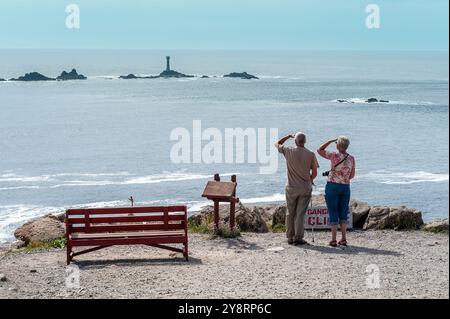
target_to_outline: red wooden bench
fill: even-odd
[[[167,206],[163,207],[146,207],[79,209],[70,209],[66,211],[67,264],[70,264],[73,257],[115,245],[146,245],[182,253],[186,260],[188,260],[187,206]],[[74,253],[73,247],[92,247]],[[171,247],[166,244],[183,244],[183,248]]]

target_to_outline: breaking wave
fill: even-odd
[[[404,185],[420,183],[440,183],[449,181],[449,174],[439,174],[422,171],[406,172],[375,171],[361,176],[357,179],[367,179],[372,180],[378,183],[392,185]]]

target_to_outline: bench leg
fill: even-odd
[[[187,262],[188,260],[189,262],[188,251],[188,243],[184,243],[184,250],[183,254]]]
[[[67,261],[67,265],[69,265],[71,261],[72,257],[72,247],[68,245],[67,245],[66,249],[67,257],[66,255]]]

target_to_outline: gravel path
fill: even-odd
[[[381,231],[354,232],[349,233],[350,246],[346,248],[332,248],[327,246],[329,233],[316,231],[315,242],[308,246],[296,247],[287,245],[283,234],[245,234],[239,239],[222,239],[210,240],[204,235],[190,234],[190,262],[186,263],[179,255],[170,252],[143,246],[113,247],[77,257],[75,264],[80,268],[80,287],[66,288],[65,251],[56,249],[29,253],[0,251],[0,272],[6,276],[6,282],[0,282],[0,298],[449,298],[449,235],[433,234],[419,231],[409,232]],[[370,280],[372,288],[366,286],[369,274],[366,270],[370,264],[369,269],[379,269],[380,288],[376,288],[376,280]],[[376,277],[376,272],[369,279]]]

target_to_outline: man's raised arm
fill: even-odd
[[[277,149],[280,149],[287,140],[291,138],[295,138],[295,135],[294,134],[290,134],[282,138],[274,144]]]

